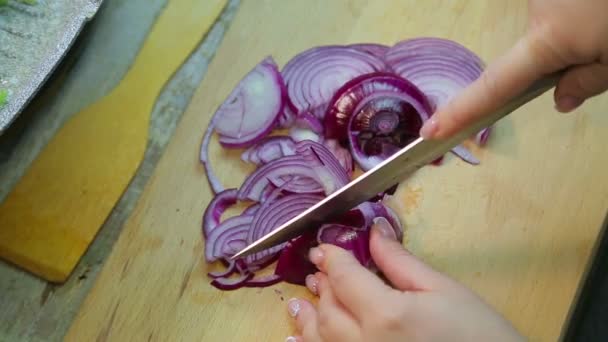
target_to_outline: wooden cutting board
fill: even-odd
[[[211,269],[202,259],[201,216],[211,197],[198,156],[201,138],[211,115],[241,77],[266,55],[273,55],[281,66],[296,53],[314,45],[371,42],[391,44],[402,39],[420,36],[438,36],[457,40],[490,61],[508,48],[525,29],[528,1],[418,1],[388,0],[314,1],[250,0],[244,1],[208,73],[117,244],[67,336],[68,341],[95,340],[280,341],[293,332],[293,325],[285,310],[286,301],[294,295],[310,298],[304,288],[283,284],[268,288],[221,292],[210,286],[205,274]],[[573,115],[558,115],[553,109],[551,94],[547,94],[499,123],[486,148],[474,150],[483,163],[473,167],[449,156],[442,167],[426,167],[401,185],[391,204],[399,212],[406,227],[406,246],[422,259],[473,288],[533,341],[554,341],[558,338],[608,205],[608,147],[604,142],[608,126],[608,96],[591,100]],[[224,184],[238,187],[247,170],[238,159],[239,152],[222,150],[213,141],[212,159]]]

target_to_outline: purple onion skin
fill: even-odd
[[[305,285],[305,279],[307,275],[316,273],[318,270],[315,265],[310,262],[308,256],[308,251],[317,245],[316,234],[316,230],[308,232],[294,239],[288,243],[281,253],[275,270],[275,274],[279,275],[285,282],[298,285]]]
[[[396,97],[401,93],[406,94],[416,102],[420,110],[424,112],[419,114],[428,117],[432,112],[432,108],[426,97],[415,85],[399,76],[391,73],[383,72],[376,72],[357,77],[344,84],[333,96],[327,109],[324,119],[325,133],[327,138],[334,138],[344,142],[348,137],[348,128],[352,116],[356,114],[354,111],[361,101],[370,96],[373,92],[368,94],[369,89],[364,86],[370,84],[386,85],[395,89],[389,90],[383,90],[383,92],[395,94]]]

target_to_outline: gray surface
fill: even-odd
[[[11,123],[31,99],[71,46],[85,24],[98,10],[101,0],[65,0],[39,1],[34,5],[27,5],[14,0],[10,0],[7,5],[0,7],[0,88],[8,90],[8,102],[0,108],[0,134]]]
[[[70,278],[63,286],[54,286],[0,261],[0,341],[54,341],[61,340],[92,284],[151,173],[194,91],[198,86],[238,6],[239,0],[231,0],[221,16],[200,46],[166,86],[155,107],[152,115],[149,141],[144,160],[132,182]],[[166,2],[161,0],[106,0],[92,24],[86,30],[56,75],[29,107],[0,139],[0,199],[5,196],[40,150],[69,116],[104,95],[116,85],[129,67],[154,20]]]

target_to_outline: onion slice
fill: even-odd
[[[324,121],[327,137],[336,139],[343,141],[347,139],[348,135],[348,126],[353,116],[363,109],[364,106],[372,100],[381,97],[394,97],[410,104],[416,112],[421,118],[426,119],[432,114],[431,107],[425,95],[414,84],[403,78],[393,74],[384,72],[378,72],[364,75],[351,80],[338,89],[331,100],[326,113]]]
[[[365,74],[383,70],[387,67],[383,60],[375,56],[357,49],[344,46],[321,46],[304,51],[297,55],[286,64],[282,72],[286,85],[291,109],[294,113],[298,114],[304,111],[310,111],[317,115],[323,115],[327,104],[337,89],[353,78]]]
[[[286,90],[282,77],[274,60],[270,57],[267,57],[245,76],[230,94],[214,115],[215,130],[220,134],[220,143],[227,147],[246,147],[258,141],[272,130],[276,124],[279,117],[282,113],[285,104]]]
[[[385,53],[388,51],[389,47],[385,45],[374,43],[360,43],[356,44],[352,44],[348,46],[352,48],[353,48],[380,58],[384,58]]]
[[[271,137],[266,137],[242,153],[241,158],[244,161],[258,165],[262,165],[279,158],[286,156],[295,154],[295,141],[289,137],[285,136],[273,136]]]
[[[229,189],[219,193],[212,199],[204,213],[203,224],[203,233],[206,238],[212,230],[219,224],[221,216],[226,209],[231,206],[237,203],[237,189]]]

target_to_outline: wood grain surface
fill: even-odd
[[[244,289],[234,292],[221,292],[210,286],[206,274],[211,268],[202,260],[201,215],[211,197],[198,156],[200,140],[212,113],[242,76],[266,55],[273,55],[281,66],[294,54],[314,45],[365,42],[394,43],[402,39],[421,36],[438,36],[456,40],[490,61],[508,48],[526,28],[527,1],[400,1],[396,0],[310,1],[248,1],[244,1],[200,88],[187,111],[116,246],[68,334],[67,341],[95,340],[280,341],[294,331],[284,305],[291,296],[310,298],[304,288],[285,284],[263,289]],[[390,205],[398,211],[406,227],[406,246],[426,262],[471,287],[533,341],[554,341],[558,338],[608,205],[608,150],[603,138],[608,127],[607,98],[593,99],[573,115],[557,115],[549,93],[499,123],[486,148],[473,150],[483,163],[473,167],[449,155],[442,167],[426,167],[402,184]],[[238,159],[239,151],[221,150],[214,139],[211,158],[226,186],[238,186],[248,170]]]

